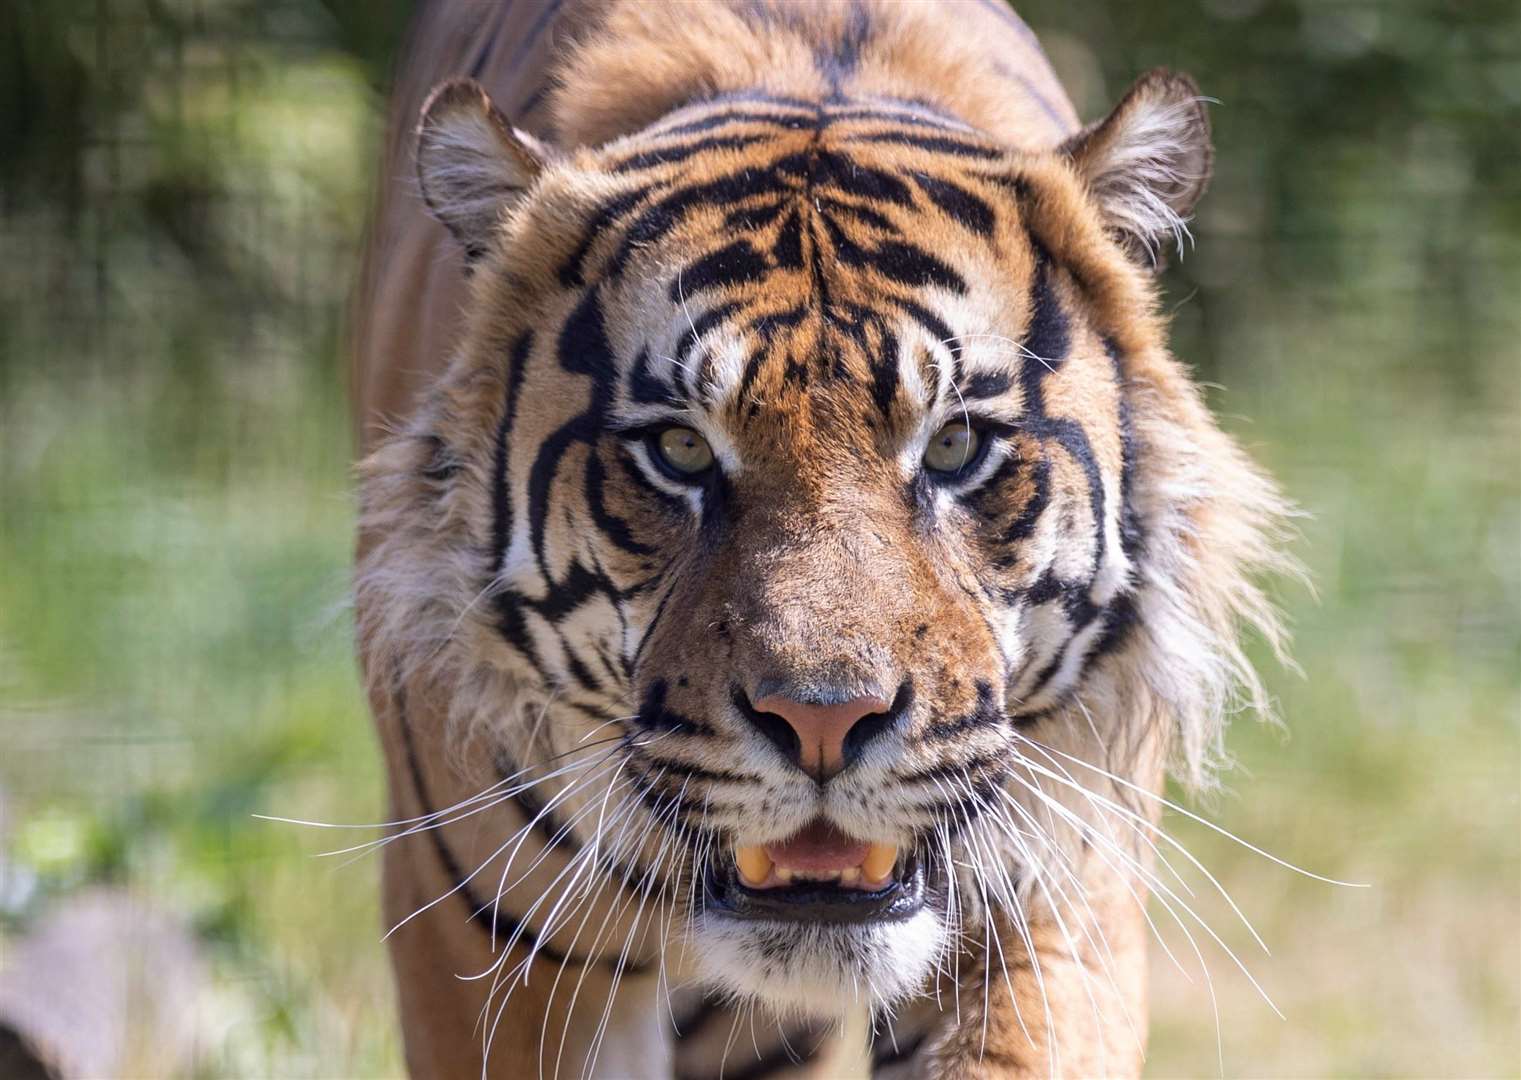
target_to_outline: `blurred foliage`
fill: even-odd
[[[320,837],[254,820],[254,812],[351,822],[383,816],[380,772],[353,670],[343,605],[352,526],[342,324],[376,161],[383,90],[410,4],[386,0],[15,0],[0,6],[0,803],[0,946],[56,897],[91,881],[121,881],[195,917],[213,948],[225,994],[226,1035],[207,1067],[212,1074],[390,1075],[399,1070],[370,861],[340,870],[310,859]],[[1192,72],[1215,105],[1216,175],[1187,251],[1167,272],[1176,348],[1212,386],[1212,403],[1308,511],[1301,548],[1321,595],[1285,588],[1305,679],[1271,668],[1289,734],[1242,723],[1233,741],[1245,767],[1210,811],[1223,825],[1303,866],[1374,887],[1348,891],[1297,877],[1180,818],[1172,830],[1217,872],[1276,952],[1249,958],[1226,909],[1210,918],[1284,1010],[1280,1022],[1222,953],[1211,957],[1227,1071],[1264,1075],[1514,1075],[1517,1065],[1521,623],[1521,12],[1513,0],[1154,0],[1043,0],[1022,5],[1087,118],[1102,115],[1140,70],[1160,64]],[[1157,957],[1152,1070],[1157,1076],[1216,1072],[1209,992]]]

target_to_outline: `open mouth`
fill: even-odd
[[[821,818],[782,844],[735,847],[732,860],[722,860],[710,869],[705,887],[708,908],[736,917],[780,921],[843,923],[898,920],[911,916],[924,906],[924,871],[912,853],[901,853],[895,844],[865,842],[848,836]]]

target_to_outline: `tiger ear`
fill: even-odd
[[[430,95],[422,109],[417,132],[417,171],[422,195],[432,215],[448,228],[464,249],[471,263],[485,252],[504,212],[516,204],[533,184],[550,156],[546,148],[530,135],[512,127],[479,84],[470,79],[454,79],[441,84]]]
[[[1133,256],[1156,264],[1160,246],[1169,236],[1180,248],[1187,232],[1185,223],[1209,181],[1213,159],[1209,119],[1195,82],[1188,76],[1159,68],[1142,75],[1108,116],[1068,139],[1059,149],[1069,157],[1113,229]]]

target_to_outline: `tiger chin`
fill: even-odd
[[[1204,191],[1213,158],[1203,98],[1185,75],[1146,73],[1105,119],[1083,126],[1026,26],[1002,3],[567,2],[424,5],[401,65],[355,322],[353,392],[363,448],[356,610],[363,675],[386,757],[393,825],[384,840],[384,906],[409,1067],[416,1076],[842,1075],[991,1077],[1138,1074],[1145,1048],[1147,896],[1170,891],[1154,868],[1162,778],[1208,784],[1228,711],[1264,697],[1237,639],[1246,625],[1278,642],[1278,624],[1257,579],[1292,568],[1281,549],[1287,504],[1210,416],[1185,368],[1168,353],[1156,271]]]

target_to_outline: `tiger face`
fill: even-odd
[[[1160,77],[1070,147],[1017,153],[918,103],[869,98],[816,105],[757,95],[719,99],[679,110],[635,136],[560,158],[509,127],[473,83],[450,83],[429,102],[419,134],[421,188],[435,214],[459,236],[472,270],[472,297],[455,362],[411,434],[413,515],[431,521],[434,566],[415,566],[413,590],[451,596],[443,617],[477,627],[451,671],[476,666],[509,677],[513,701],[474,699],[516,768],[564,760],[589,744],[605,748],[607,784],[564,794],[563,816],[586,842],[607,844],[686,916],[698,971],[733,992],[831,1012],[858,995],[888,1003],[921,989],[989,890],[968,859],[1018,886],[1022,846],[983,822],[1018,761],[1020,732],[1038,731],[1123,650],[1138,616],[1139,557],[1147,538],[1130,383],[1160,349],[1144,250],[1192,204],[1208,168],[1204,120],[1187,81]],[[1115,172],[1140,160],[1156,165],[1144,190]],[[603,837],[609,801],[629,808],[616,838]]]

